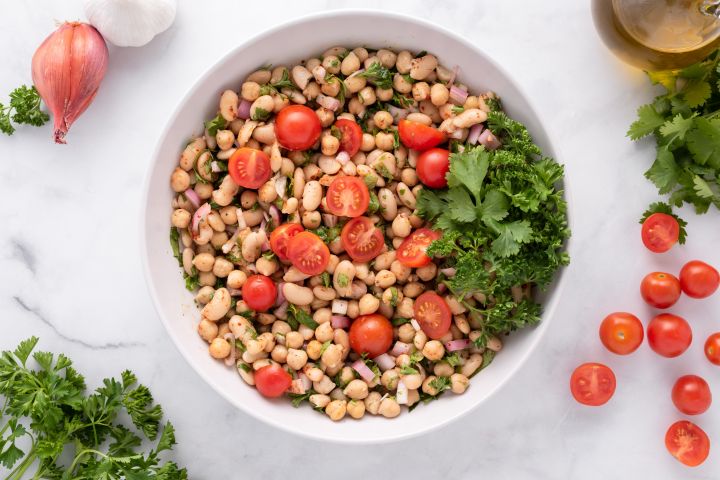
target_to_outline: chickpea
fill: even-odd
[[[436,277],[437,271],[437,265],[431,262],[427,265],[423,267],[416,269],[416,273],[419,279],[423,281],[429,281]]]
[[[412,168],[406,168],[401,171],[400,180],[410,187],[417,185],[418,181],[416,170]]]
[[[373,268],[377,271],[386,270],[390,268],[392,262],[396,260],[396,250],[390,250],[392,251],[385,252],[379,255],[375,258]]]
[[[377,148],[386,151],[392,151],[394,148],[394,144],[395,138],[393,134],[384,132],[378,132],[375,136],[375,143]]]
[[[427,394],[433,396],[437,395],[439,393],[437,388],[432,384],[436,383],[437,377],[433,375],[429,375],[431,376],[426,377],[422,384],[422,391]]]
[[[319,393],[326,394],[330,393],[336,386],[334,382],[326,375],[323,375],[320,381],[313,382],[313,387],[315,391]]]
[[[402,94],[406,94],[412,92],[412,83],[408,82],[402,74],[396,73],[393,78],[393,88],[398,92]]]
[[[226,278],[233,270],[234,266],[231,262],[226,259],[222,257],[217,257],[215,261],[212,271],[213,274],[220,278]]]
[[[329,368],[334,368],[342,364],[342,359],[343,347],[339,346],[331,343],[321,355],[321,363]]]
[[[181,168],[177,167],[171,175],[171,185],[172,189],[176,192],[183,192],[190,187],[190,176],[186,171]]]
[[[339,59],[336,55],[328,55],[323,58],[322,62],[322,66],[327,72],[332,74],[336,74],[340,72],[341,64]]]
[[[192,188],[196,193],[200,199],[207,199],[211,197],[213,193],[213,185],[209,183],[198,183]]]
[[[389,305],[394,308],[403,299],[402,292],[396,287],[390,287],[385,290],[381,296],[381,300],[384,305]]]
[[[375,137],[369,133],[363,133],[361,145],[361,150],[364,152],[368,152],[376,148]]]
[[[419,102],[428,99],[430,96],[430,87],[427,82],[421,81],[416,83],[412,85],[412,94],[414,99]]]
[[[198,333],[204,340],[208,342],[212,342],[218,335],[218,325],[214,322],[202,318],[198,325]]]
[[[317,360],[321,358],[323,344],[316,340],[311,340],[306,347],[306,351],[309,358],[313,360]]]
[[[347,76],[360,69],[360,60],[354,51],[349,53],[348,53],[346,57],[342,60],[340,70],[343,75]]]
[[[308,359],[308,355],[306,351],[288,348],[286,362],[289,367],[296,371],[301,369],[307,363]]]
[[[405,74],[409,73],[411,66],[411,62],[413,58],[412,53],[406,50],[402,50],[404,51],[399,52],[396,59],[396,68],[400,74]]]
[[[288,349],[283,345],[278,344],[274,346],[271,352],[271,358],[275,361],[279,363],[286,363],[288,353]]]
[[[436,340],[431,340],[426,343],[422,350],[423,355],[427,358],[432,361],[436,361],[441,359],[444,355],[445,349],[443,345],[440,341]]]
[[[233,270],[228,274],[227,279],[227,285],[229,288],[240,289],[243,285],[247,279],[247,275],[243,271],[239,270]]]
[[[436,83],[431,87],[430,94],[431,101],[433,105],[438,106],[443,105],[448,103],[449,97],[449,90],[444,84],[440,83]]]
[[[403,323],[398,329],[398,333],[397,333],[399,341],[404,343],[408,343],[412,342],[413,338],[415,337],[416,331],[413,326],[409,323]]]
[[[256,268],[259,273],[266,276],[271,276],[279,270],[279,265],[277,261],[273,259],[269,259],[262,256],[256,260]]]
[[[376,96],[374,88],[370,86],[366,86],[358,92],[358,99],[360,103],[364,106],[373,105],[376,101]]]
[[[255,101],[260,95],[260,86],[257,82],[251,81],[247,81],[242,84],[241,91],[241,97],[245,100],[251,102]]]
[[[215,258],[212,254],[208,253],[201,253],[196,255],[192,262],[199,272],[211,272],[214,266]]]
[[[396,283],[396,279],[395,274],[388,270],[381,270],[376,274],[375,279],[375,286],[384,289],[388,288]]]
[[[304,340],[303,336],[299,332],[295,331],[291,331],[285,334],[285,345],[290,349],[298,349],[302,347]]]
[[[418,388],[422,385],[423,377],[420,373],[415,373],[413,374],[409,374],[402,377],[403,382],[408,389],[413,390]]]
[[[347,409],[347,402],[344,400],[333,400],[325,407],[325,411],[332,421],[339,421],[346,415]]]
[[[330,322],[322,323],[315,329],[315,338],[320,342],[325,342],[333,339],[333,328]]]
[[[364,400],[365,408],[367,412],[373,415],[377,415],[378,414],[382,396],[379,392],[375,391],[371,391],[368,395]]]
[[[212,357],[216,359],[223,359],[230,355],[231,351],[231,347],[228,341],[222,338],[216,338],[211,341],[209,348],[209,352]]]
[[[453,393],[457,394],[461,394],[465,392],[468,387],[469,383],[469,379],[465,375],[457,373],[453,373],[450,377],[451,383],[451,389]]]
[[[433,369],[433,373],[437,376],[449,377],[454,374],[455,370],[449,363],[444,361],[440,361],[435,364]]]
[[[389,128],[393,123],[393,117],[389,112],[384,110],[380,110],[375,113],[373,117],[374,122],[376,127],[382,130]]]
[[[216,140],[218,147],[222,150],[227,150],[232,147],[235,140],[235,136],[232,131],[228,130],[219,130],[216,134]]]
[[[355,379],[350,381],[343,391],[346,396],[354,400],[360,400],[364,399],[368,397],[369,393],[368,385],[363,380]]]
[[[365,404],[363,401],[350,400],[347,404],[347,414],[355,419],[359,419],[363,417],[365,413],[366,409]]]
[[[313,315],[313,319],[319,324],[328,323],[331,321],[332,313],[331,309],[327,308],[320,308],[315,311]]]
[[[191,220],[191,216],[190,212],[182,208],[178,208],[173,211],[171,222],[172,222],[172,225],[178,228],[187,228],[189,225]]]
[[[270,203],[274,202],[277,198],[277,192],[273,181],[269,181],[262,185],[258,190],[258,201],[266,203]]]
[[[312,394],[309,399],[310,403],[315,407],[321,408],[325,408],[329,404],[331,400],[329,396],[322,394]]]
[[[321,144],[321,148],[323,155],[331,156],[336,154],[339,148],[340,144],[339,140],[335,136],[331,135],[326,135],[322,137]]]
[[[195,298],[197,302],[203,305],[209,303],[213,296],[215,292],[215,288],[208,286],[200,288]]]
[[[400,406],[395,399],[391,397],[387,397],[381,401],[378,409],[378,413],[383,416],[387,418],[392,418],[396,417],[400,414],[401,410]]]
[[[376,297],[369,293],[367,293],[360,298],[358,303],[359,307],[359,315],[366,315],[371,314],[376,312],[380,305],[380,300]]]
[[[378,87],[376,87],[375,92],[377,100],[381,101],[386,102],[390,101],[393,97],[395,93],[393,89],[394,88],[389,88],[385,89]]]
[[[385,370],[381,376],[380,383],[387,389],[392,391],[397,389],[397,385],[400,378],[397,370],[395,369]]]
[[[413,340],[413,344],[417,350],[424,353],[423,350],[424,349],[428,339],[427,335],[424,331],[420,330],[421,331],[417,331],[415,336]]]

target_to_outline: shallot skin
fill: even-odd
[[[56,143],[65,144],[64,138],[72,124],[87,108],[94,98],[107,69],[109,55],[107,46],[103,38],[97,30],[89,24],[77,22],[65,22],[56,31],[49,35],[37,49],[32,60],[32,79],[41,97],[54,116],[54,131],[53,136]]]

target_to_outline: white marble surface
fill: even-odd
[[[177,460],[188,467],[192,478],[364,478],[491,478],[496,479],[717,478],[720,456],[717,447],[703,466],[690,471],[667,455],[662,442],[666,428],[681,417],[669,401],[671,384],[679,374],[696,373],[706,377],[720,401],[720,370],[703,359],[701,344],[709,333],[720,330],[720,295],[703,303],[682,299],[674,310],[688,318],[697,334],[690,352],[672,361],[655,356],[646,345],[629,359],[605,353],[597,338],[597,326],[605,313],[630,309],[647,320],[652,312],[639,299],[638,282],[646,272],[657,269],[679,270],[683,262],[696,257],[720,265],[718,211],[702,217],[683,211],[690,224],[689,244],[664,256],[653,256],[640,245],[637,218],[657,192],[642,176],[654,153],[650,143],[632,144],[623,136],[637,106],[654,95],[642,73],[620,64],[602,45],[593,30],[588,3],[571,0],[548,2],[442,1],[351,1],[201,2],[180,1],[178,17],[172,29],[141,49],[112,49],[108,74],[96,101],[70,132],[67,146],[51,145],[49,128],[22,128],[12,137],[0,137],[0,272],[0,348],[10,348],[27,335],[40,335],[42,348],[67,352],[92,380],[131,368],[149,385],[178,429]],[[473,414],[434,433],[400,443],[362,447],[337,446],[301,439],[267,426],[238,411],[212,392],[185,363],[166,336],[150,302],[141,270],[139,242],[140,193],[151,152],[168,115],[180,97],[209,65],[239,42],[275,24],[307,13],[333,8],[364,6],[403,12],[427,18],[470,38],[506,67],[532,97],[566,165],[575,225],[568,285],[547,336],[525,367],[497,394]],[[83,18],[81,1],[26,0],[5,5],[0,33],[0,91],[4,95],[19,84],[29,83],[31,53],[59,20]],[[607,407],[593,410],[576,405],[567,389],[569,374],[577,364],[590,360],[604,361],[615,369],[619,384],[615,397]],[[716,442],[720,442],[720,404],[696,419]]]

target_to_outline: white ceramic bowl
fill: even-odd
[[[236,48],[217,62],[184,97],[161,135],[147,180],[144,203],[143,244],[146,275],[153,300],[168,333],[186,360],[212,388],[241,410],[267,423],[294,433],[328,441],[352,443],[374,443],[405,438],[434,429],[473,410],[479,415],[478,406],[501,387],[525,361],[541,339],[558,301],[562,278],[558,278],[546,295],[544,320],[538,327],[517,332],[508,338],[505,347],[488,368],[472,379],[470,387],[464,395],[445,394],[441,399],[391,420],[366,415],[360,422],[348,419],[336,424],[305,405],[301,408],[293,408],[287,399],[268,401],[244,383],[235,371],[208,356],[207,344],[195,332],[199,314],[193,302],[193,296],[185,289],[180,270],[171,250],[168,237],[171,195],[168,179],[189,136],[200,131],[201,122],[216,115],[219,93],[228,88],[238,90],[244,77],[260,65],[271,63],[275,65],[286,64],[317,54],[334,45],[385,47],[415,51],[427,50],[437,55],[444,66],[460,65],[460,80],[476,92],[492,90],[499,94],[508,113],[524,123],[547,155],[556,155],[541,123],[526,97],[506,72],[475,46],[452,33],[429,23],[410,17],[372,11],[336,11],[306,17],[269,30]]]

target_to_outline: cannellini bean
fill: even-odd
[[[254,262],[260,257],[262,244],[265,240],[266,235],[255,232],[250,232],[242,242],[241,251],[243,258],[248,262]]]
[[[306,279],[311,277],[310,276],[302,272],[294,266],[288,268],[283,277],[284,282],[301,282]]]
[[[397,213],[397,202],[393,193],[387,188],[381,188],[378,192],[378,199],[379,203],[382,208],[382,215],[384,219],[388,221],[392,221],[396,217]]]
[[[321,155],[318,161],[318,165],[323,172],[328,175],[333,175],[337,173],[341,169],[342,165],[333,157]]]
[[[371,391],[368,395],[364,400],[366,411],[374,415],[378,414],[382,396],[379,392],[375,391]]]
[[[406,118],[407,120],[419,123],[426,125],[432,125],[432,120],[427,114],[417,112],[409,113]]]
[[[271,95],[262,95],[255,100],[252,104],[250,110],[250,116],[252,120],[260,120],[264,121],[269,113],[274,111],[275,105],[275,101]]]
[[[467,360],[463,366],[462,364],[461,371],[462,375],[469,378],[479,369],[483,362],[483,358],[481,354],[477,353],[473,353]]]
[[[183,170],[188,171],[192,170],[199,155],[206,147],[206,142],[202,136],[191,141],[184,149],[179,161],[179,165]]]
[[[453,119],[453,125],[458,128],[468,128],[473,125],[483,122],[487,120],[487,113],[479,109],[476,108],[472,109],[467,109],[458,115]]]
[[[247,120],[243,125],[237,136],[236,142],[240,148],[246,145],[250,140],[254,131],[254,129],[258,126],[258,122],[254,120]]]
[[[428,78],[438,65],[437,59],[434,55],[428,54],[422,57],[411,60],[410,77],[416,80],[422,80]]]
[[[413,57],[412,53],[406,50],[402,50],[404,51],[399,52],[397,56],[395,66],[399,73],[406,74],[410,72],[411,64]]]
[[[331,400],[329,396],[322,394],[314,394],[309,397],[309,402],[315,407],[321,408],[325,408],[329,404]]]
[[[487,339],[487,348],[492,351],[497,352],[501,350],[502,348],[502,341],[497,337],[493,336]]]
[[[305,67],[300,65],[297,65],[292,68],[291,72],[291,76],[293,83],[298,86],[300,90],[304,90],[307,86],[309,82],[312,77],[312,73]]]
[[[453,296],[447,296],[445,299],[448,306],[453,314],[454,315],[462,314],[467,311],[467,308],[462,304]]]
[[[219,108],[221,116],[228,122],[232,121],[237,118],[237,110],[238,106],[239,98],[237,93],[231,90],[225,90],[221,95]]]
[[[313,180],[306,183],[303,190],[302,195],[302,200],[303,206],[306,211],[312,211],[317,209],[320,205],[322,198],[322,187],[318,181]]]
[[[292,283],[284,283],[283,288],[283,294],[288,302],[300,306],[310,305],[314,298],[313,291],[309,288]]]
[[[219,288],[215,293],[213,297],[208,304],[205,305],[201,311],[201,317],[211,321],[217,321],[227,314],[231,305],[231,298],[227,288]]]
[[[355,267],[351,261],[347,260],[342,260],[335,268],[333,276],[333,285],[339,296],[344,297],[349,297],[352,293],[352,284],[355,274]]]
[[[279,268],[279,263],[275,260],[266,258],[261,256],[255,263],[256,268],[259,273],[266,276],[270,276],[274,274]]]
[[[404,238],[410,234],[412,227],[408,218],[402,215],[398,215],[392,222],[392,232],[395,237],[399,237]]]
[[[267,124],[258,126],[253,130],[252,137],[253,138],[262,144],[273,145],[276,141],[275,131],[274,124]]]
[[[326,301],[330,301],[336,298],[336,293],[334,289],[330,287],[316,286],[312,289],[314,294],[318,299]]]

